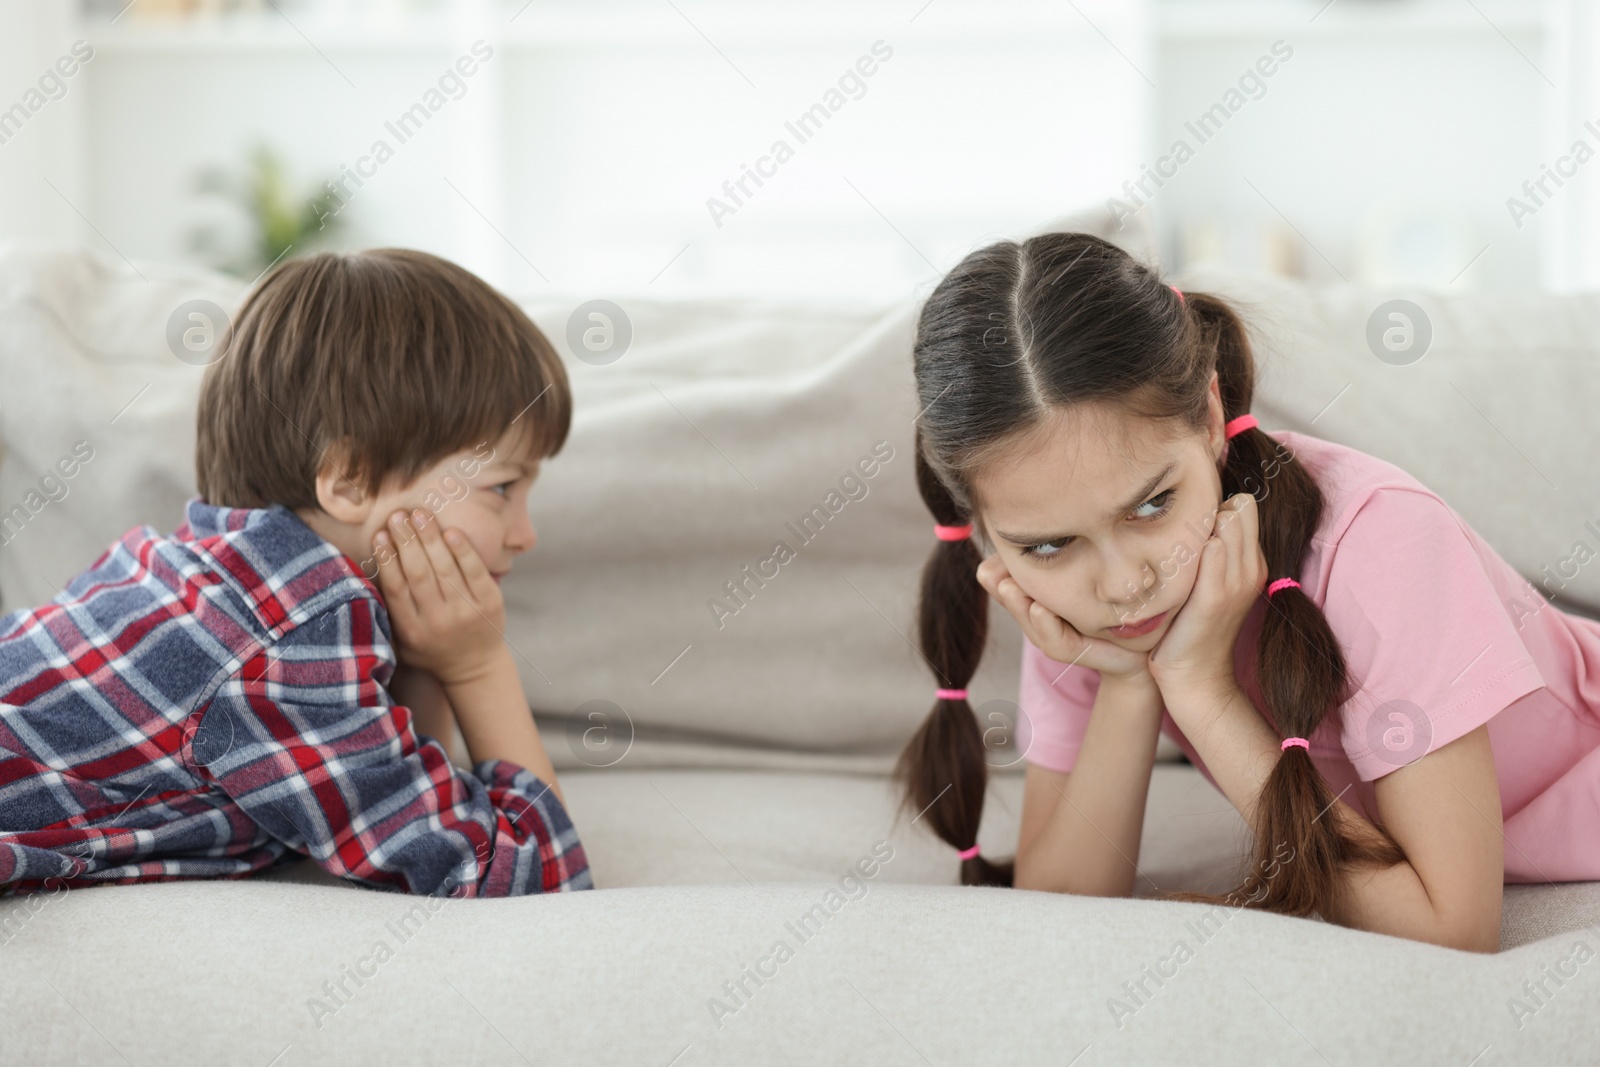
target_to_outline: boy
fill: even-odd
[[[421,252],[385,249],[288,261],[264,280],[241,307],[223,358],[207,367],[199,399],[196,456],[199,494],[170,538],[147,526],[130,530],[48,604],[0,618],[0,892],[206,877],[238,879],[303,853],[340,878],[395,892],[497,897],[592,887],[592,876],[520,685],[497,581],[536,540],[526,503],[540,460],[565,444],[572,404],[561,359],[521,309],[462,268]],[[470,775],[454,767],[437,737],[454,738],[454,717],[473,762]],[[419,695],[418,714],[394,698]]]

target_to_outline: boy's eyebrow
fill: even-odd
[[[541,460],[528,460],[524,459],[516,460],[502,457],[491,460],[485,467],[515,470],[524,475],[532,474],[539,471]]]
[[[1109,513],[1106,517],[1111,519],[1137,507],[1148,499],[1158,485],[1168,477],[1176,468],[1179,463],[1174,459],[1162,470],[1146,482],[1133,497],[1129,503]],[[998,536],[1015,544],[1025,546],[1055,541],[1071,535],[1066,533],[1048,533],[1040,534],[1012,533],[996,530]]]

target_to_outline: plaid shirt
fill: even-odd
[[[0,896],[47,889],[196,878],[241,878],[303,853],[336,876],[392,892],[500,897],[593,887],[585,853],[560,799],[527,769],[505,760],[483,759],[467,775],[452,764],[440,742],[415,734],[409,709],[393,703],[385,687],[396,666],[388,615],[376,588],[350,559],[286,508],[232,509],[189,500],[184,524],[167,538],[146,525],[129,531],[47,605],[0,616]]]

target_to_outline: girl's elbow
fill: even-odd
[[[1036,851],[1019,847],[1013,861],[1013,888],[1025,890],[1048,892],[1060,891],[1038,861]]]
[[[1019,855],[1014,862],[1013,877],[1013,888],[1019,890],[1042,891],[1049,891],[1049,887],[1040,883],[1036,878],[1036,873],[1031,865],[1025,865]]]
[[[1463,951],[1491,954],[1500,952],[1501,926],[1498,916],[1492,924],[1485,921],[1477,922],[1469,926],[1459,924],[1446,927],[1444,936],[1438,940],[1440,944]]]
[[[1013,888],[1017,889],[1073,895],[1111,897],[1130,897],[1134,894],[1132,884],[1085,885],[1072,877],[1073,872],[1054,867],[1035,856],[1019,853],[1014,861],[1013,876]]]
[[[1438,944],[1464,951],[1490,954],[1499,953],[1503,913],[1503,889],[1498,885],[1488,892],[1456,901],[1456,907],[1438,906],[1434,913],[1435,928],[1438,932],[1434,938]]]

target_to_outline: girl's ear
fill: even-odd
[[[1208,394],[1208,439],[1213,455],[1214,462],[1220,465],[1227,446],[1225,414],[1220,396],[1219,374],[1214,370],[1211,377]]]

